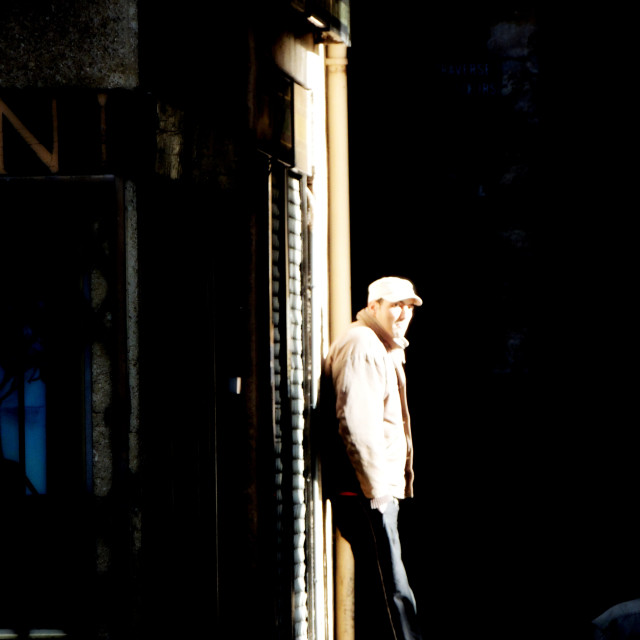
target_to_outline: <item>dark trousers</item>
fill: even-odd
[[[399,505],[396,500],[388,504],[384,514],[371,508],[368,499],[356,496],[338,496],[332,500],[335,524],[344,538],[350,543],[353,552],[355,565],[355,635],[357,640],[420,640],[422,637],[418,627],[415,598],[409,584],[402,557],[398,526]]]

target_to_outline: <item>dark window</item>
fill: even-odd
[[[91,349],[96,340],[109,341],[100,317],[100,304],[105,300],[92,293],[92,279],[99,272],[108,292],[114,252],[113,232],[116,206],[114,181],[54,179],[0,179],[0,575],[0,628],[70,628],[86,605],[84,599],[94,567],[91,504]]]

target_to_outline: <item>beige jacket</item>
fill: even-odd
[[[325,366],[325,372],[332,377],[336,398],[336,412],[339,423],[339,430],[364,495],[373,500],[394,497],[400,499],[413,496],[413,453],[410,422],[406,396],[406,381],[404,373],[404,349],[408,343],[397,344],[368,311],[364,308],[343,336],[332,345]]]

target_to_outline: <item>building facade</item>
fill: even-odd
[[[329,268],[330,154],[328,149],[330,73],[343,77],[338,103],[344,102],[346,53],[349,45],[349,2],[276,2],[218,6],[211,13],[192,1],[167,9],[145,1],[3,4],[0,75],[0,202],[3,281],[0,376],[1,490],[5,504],[1,543],[9,559],[3,578],[0,630],[5,637],[149,638],[162,637],[222,637],[232,628],[234,637],[325,638],[332,623],[327,565],[324,508],[309,428],[321,359],[329,337]]]

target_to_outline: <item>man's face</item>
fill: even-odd
[[[368,304],[368,308],[384,329],[390,333],[395,338],[403,338],[407,330],[413,315],[414,304],[409,301],[392,302],[383,299],[378,301],[373,301]]]

